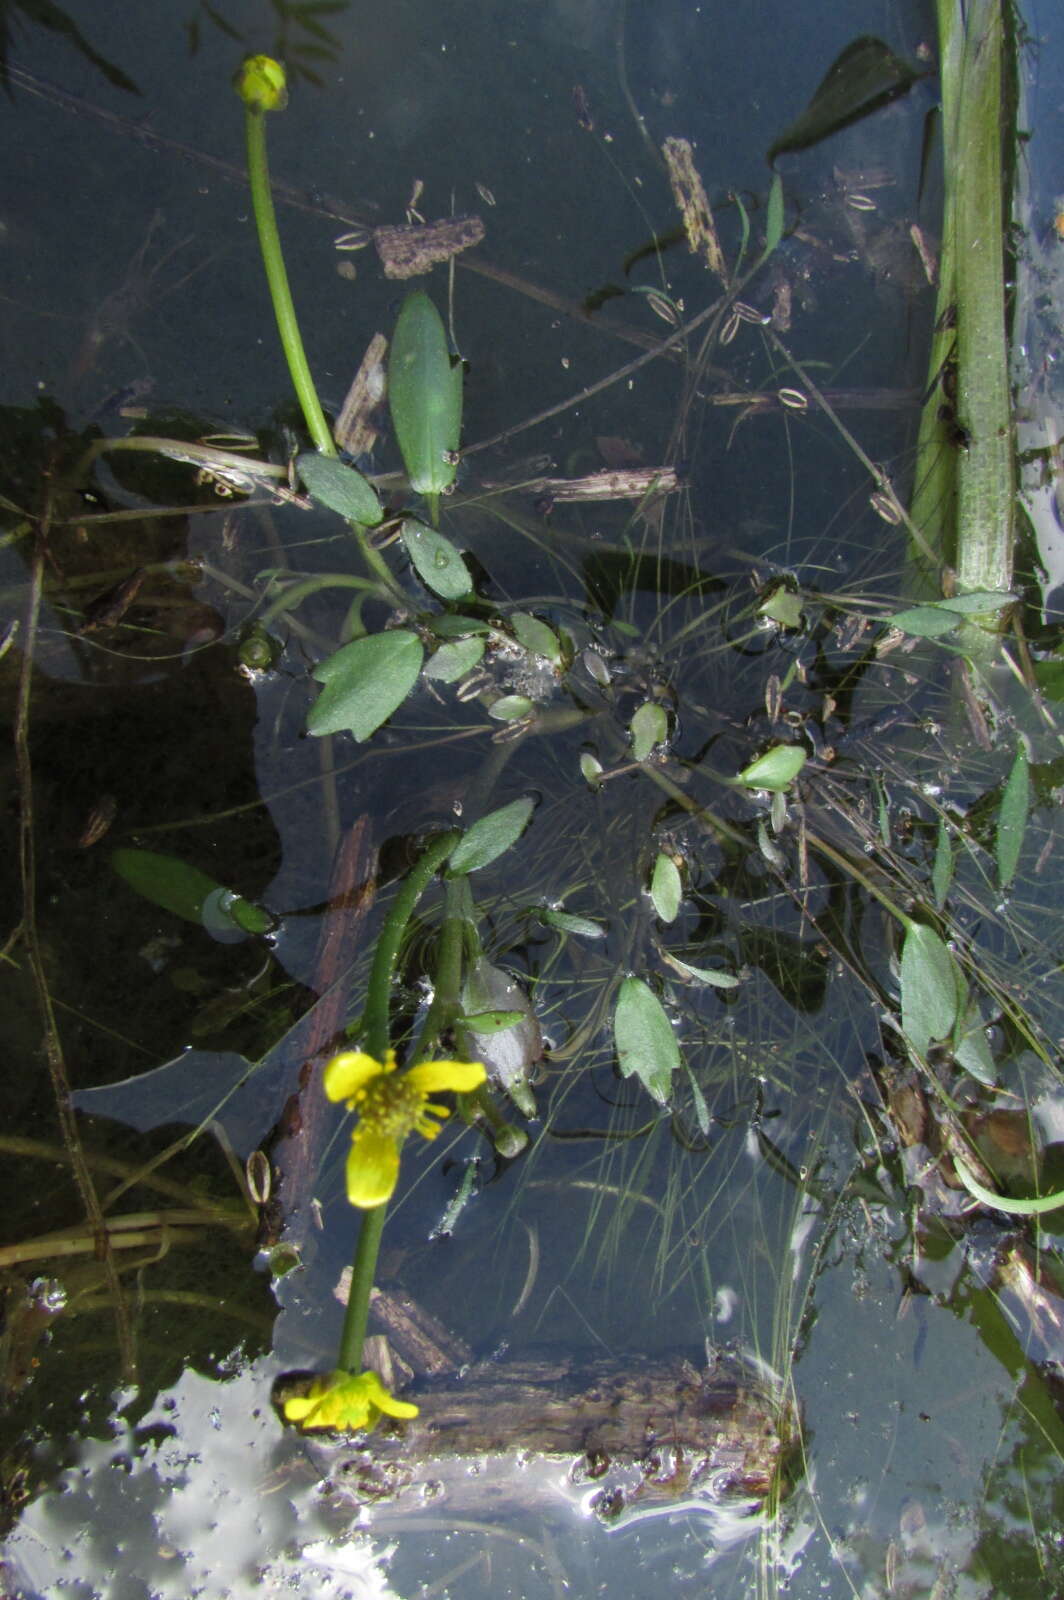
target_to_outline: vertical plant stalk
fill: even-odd
[[[280,243],[270,184],[265,131],[265,112],[261,105],[246,102],[246,141],[249,178],[260,248],[284,354],[309,433],[317,449],[323,454],[335,457],[338,453],[320,403],[307,360],[292,298]]]
[[[458,830],[449,830],[433,839],[400,888],[379,935],[367,989],[367,999],[363,1015],[364,1049],[377,1060],[383,1062],[388,1047],[390,994],[396,961],[406,927],[418,900],[461,836]],[[352,1268],[352,1278],[338,1354],[338,1368],[356,1375],[362,1368],[362,1353],[368,1321],[369,1305],[387,1207],[386,1202],[363,1213]]]

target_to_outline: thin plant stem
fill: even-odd
[[[307,360],[291,294],[279,238],[269,176],[265,130],[265,113],[261,106],[246,104],[246,137],[249,178],[260,247],[283,350],[308,430],[317,449],[325,455],[335,457],[338,452],[320,403]]]
[[[338,1354],[338,1368],[356,1375],[362,1369],[362,1354],[368,1321],[370,1297],[373,1286],[381,1238],[388,1208],[386,1202],[363,1213],[353,1262],[350,1288]]]

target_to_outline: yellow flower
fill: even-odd
[[[375,1372],[367,1370],[356,1375],[341,1370],[313,1379],[306,1395],[286,1399],[282,1404],[286,1421],[297,1423],[303,1430],[327,1428],[342,1431],[368,1431],[374,1427],[382,1414],[408,1419],[419,1414],[417,1405],[398,1400],[386,1390]]]
[[[359,1116],[346,1166],[347,1197],[352,1205],[369,1210],[385,1202],[393,1194],[398,1178],[400,1147],[413,1130],[430,1140],[436,1138],[440,1127],[431,1118],[447,1118],[449,1108],[431,1102],[427,1096],[438,1091],[470,1092],[486,1080],[485,1067],[479,1063],[436,1061],[423,1063],[397,1074],[394,1050],[388,1049],[383,1063],[361,1051],[344,1051],[327,1062],[322,1080],[329,1099],[343,1102]]]

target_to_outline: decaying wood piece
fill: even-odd
[[[381,405],[386,394],[385,355],[388,342],[383,334],[376,333],[371,340],[347,394],[334,428],[334,437],[337,445],[356,459],[372,454],[379,436],[371,418]]]
[[[579,1365],[563,1358],[480,1364],[455,1377],[427,1382],[409,1394],[421,1408],[418,1417],[344,1446],[310,1443],[319,1464],[326,1466],[329,1490],[392,1516],[438,1508],[445,1515],[488,1515],[568,1507],[609,1527],[682,1510],[700,1512],[739,1533],[780,1483],[794,1426],[784,1402],[738,1359],[721,1353],[704,1372],[681,1360],[607,1359]]]
[[[682,482],[674,467],[662,466],[651,468],[633,468],[599,471],[574,479],[540,477],[525,480],[518,485],[522,492],[535,494],[552,502],[596,502],[629,499],[641,500],[649,494],[664,494],[676,491]]]
[[[681,213],[690,251],[702,257],[709,268],[727,285],[727,268],[702,180],[695,166],[692,147],[686,139],[668,138],[662,147],[676,204]]]
[[[477,215],[467,215],[430,222],[378,227],[373,230],[372,237],[386,277],[393,279],[406,279],[427,273],[436,265],[442,263],[481,242],[485,233],[483,221]]]

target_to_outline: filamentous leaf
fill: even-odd
[[[331,457],[312,450],[297,456],[295,465],[299,476],[314,500],[347,519],[365,526],[376,526],[382,519],[382,511],[376,493],[365,477],[355,469]]]
[[[451,361],[444,324],[435,306],[425,291],[414,291],[403,302],[391,342],[388,371],[388,393],[393,425],[412,489],[429,497],[431,503],[454,483],[457,468],[452,458],[457,451],[460,437],[462,406],[462,368]]]
[[[665,923],[672,923],[678,915],[682,898],[682,882],[680,873],[671,857],[662,851],[656,857],[651,878],[650,895],[657,916]]]
[[[483,868],[512,846],[526,827],[535,805],[533,797],[522,797],[480,819],[470,828],[456,846],[449,859],[448,870],[450,876],[461,876]]]
[[[620,1069],[624,1077],[637,1076],[655,1100],[664,1105],[668,1100],[673,1072],[681,1065],[682,1058],[673,1028],[659,1000],[643,980],[630,976],[621,982],[614,1014],[614,1035]]]
[[[396,629],[350,642],[314,668],[314,676],[325,687],[308,714],[307,731],[317,736],[349,730],[357,741],[366,740],[396,710],[416,683],[423,659],[423,648],[416,634]]]
[[[435,530],[413,519],[405,519],[400,537],[417,573],[427,587],[445,600],[454,601],[469,595],[473,586],[471,575],[461,555],[449,539]]]
[[[775,791],[786,789],[805,765],[807,754],[802,748],[793,744],[774,746],[747,766],[738,776],[738,781],[747,787]]]
[[[921,1055],[925,1054],[930,1043],[950,1038],[957,1022],[964,985],[955,959],[938,934],[928,926],[910,921],[904,939],[900,969],[902,1029],[911,1048]]]
[[[666,738],[668,729],[667,715],[661,706],[654,702],[646,702],[639,706],[632,718],[630,728],[632,739],[632,753],[635,761],[643,761],[647,759],[656,745],[663,743]]]
[[[1011,883],[1016,871],[1025,833],[1030,796],[1029,766],[1025,748],[1020,744],[1003,793],[999,811],[996,835],[996,854],[1000,884],[1004,889]]]

